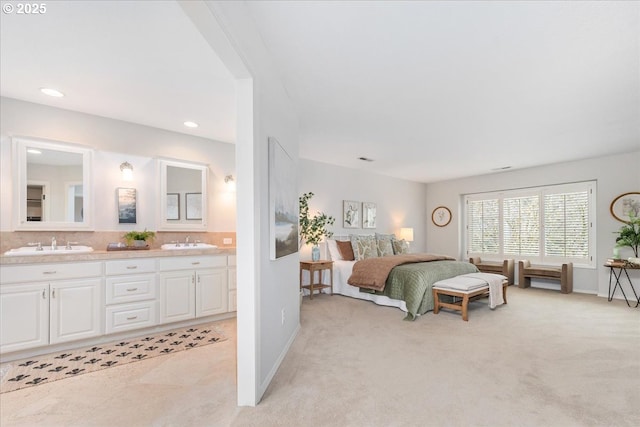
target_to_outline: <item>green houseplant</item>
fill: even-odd
[[[640,244],[640,217],[637,217],[632,214],[629,217],[629,221],[623,226],[622,226],[618,232],[618,236],[616,239],[616,247],[630,247],[634,253],[634,257],[638,257],[638,251]]]
[[[309,200],[315,195],[311,191],[299,197],[299,221],[301,241],[313,245],[312,252],[312,261],[318,261],[320,253],[318,245],[324,237],[330,238],[334,233],[327,230],[326,226],[334,224],[335,218],[319,211],[314,217],[309,215]]]
[[[155,231],[149,231],[145,229],[144,231],[132,231],[128,232],[123,236],[128,246],[142,246],[146,245],[147,241],[152,241],[155,237]],[[143,244],[136,244],[136,242],[146,242]]]

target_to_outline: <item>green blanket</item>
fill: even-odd
[[[388,277],[383,291],[374,293],[405,301],[408,313],[404,320],[414,320],[417,316],[433,310],[434,304],[432,290],[433,283],[445,279],[464,274],[478,272],[477,266],[467,262],[446,260],[448,261],[436,261],[406,264],[394,267]]]

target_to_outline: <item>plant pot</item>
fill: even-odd
[[[312,248],[312,261],[318,261],[320,258],[320,250],[318,245],[314,245]]]
[[[139,247],[143,247],[147,245],[146,241],[144,240],[134,240],[132,246]]]

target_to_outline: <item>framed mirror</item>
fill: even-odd
[[[49,230],[53,231],[80,230],[93,230],[93,216],[91,198],[92,183],[91,179],[92,149],[71,144],[19,137],[14,137],[12,141],[15,172],[14,177],[14,203],[13,210],[15,230]]]
[[[158,165],[160,181],[158,215],[158,230],[169,231],[184,231],[188,230],[199,231],[207,231],[207,193],[208,165],[172,160],[158,159]]]

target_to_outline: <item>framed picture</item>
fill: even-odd
[[[166,220],[180,220],[180,204],[179,193],[167,193],[167,203]]]
[[[271,259],[274,260],[298,252],[298,199],[295,163],[278,141],[270,136],[268,140],[269,148],[269,186],[270,216],[270,233]]]
[[[432,215],[432,221],[435,225],[439,227],[443,227],[447,225],[451,222],[452,216],[451,211],[447,207],[443,206],[439,206],[433,210]]]
[[[202,220],[202,193],[185,193],[186,219],[188,220]]]
[[[629,216],[634,215],[632,216],[639,217],[640,215],[640,192],[627,192],[629,193],[624,193],[615,198],[611,203],[610,207],[610,211],[613,217],[617,220],[626,223],[628,223]]]
[[[360,202],[344,200],[343,203],[343,228],[360,228]]]
[[[371,229],[376,228],[376,203],[364,202],[362,204],[362,229]]]
[[[119,223],[124,224],[135,223],[137,222],[136,215],[137,211],[136,202],[136,189],[132,188],[116,188],[117,193],[118,213]]]

